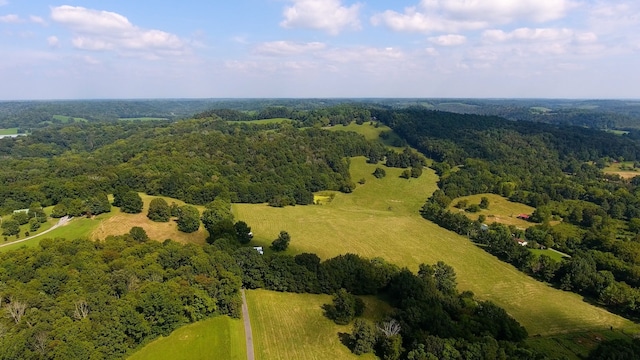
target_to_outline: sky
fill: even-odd
[[[201,1],[121,0],[0,0],[0,100],[52,99],[161,98],[360,98],[364,97],[507,98],[640,98],[640,1],[636,0],[338,0],[267,0]]]

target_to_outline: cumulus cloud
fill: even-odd
[[[344,6],[341,0],[291,0],[293,5],[285,7],[283,14],[284,18],[280,25],[286,28],[304,28],[315,29],[325,31],[332,35],[336,35],[346,28],[360,29],[359,13],[361,6],[360,4],[354,4],[350,6]]]
[[[422,32],[426,33],[437,32],[457,32],[467,30],[479,30],[498,24],[507,24],[517,21],[545,22],[562,18],[575,5],[569,0],[547,0],[543,1],[537,0],[422,0],[418,5],[406,8],[402,13],[390,10],[374,15],[370,21],[375,25],[384,25],[395,31]]]
[[[42,17],[31,15],[29,18],[32,23],[34,23],[42,25],[46,25],[46,22]]]
[[[65,26],[73,32],[74,36],[72,43],[76,48],[91,51],[105,51],[109,50],[124,53],[138,53],[153,57],[161,55],[179,55],[184,53],[186,49],[186,43],[176,35],[159,30],[140,28],[134,25],[125,17],[116,13],[66,5],[52,8],[51,13],[52,20]]]
[[[450,34],[448,35],[444,35],[436,37],[430,37],[428,40],[432,43],[442,46],[455,46],[465,44],[467,39],[464,35]]]
[[[574,41],[580,43],[588,43],[597,41],[597,35],[593,33],[589,32],[578,33],[573,30],[565,28],[519,28],[510,32],[506,32],[502,30],[488,30],[484,31],[482,36],[483,40],[490,42],[523,41],[550,42],[563,42]]]
[[[59,41],[58,37],[54,36],[50,36],[47,38],[47,42],[50,47],[55,48],[59,47],[59,45],[60,41]]]
[[[300,43],[289,41],[275,41],[271,42],[262,43],[253,50],[256,54],[272,56],[289,56],[302,54],[322,50],[326,48],[326,44],[319,42]]]
[[[0,23],[18,23],[22,22],[22,20],[18,15],[14,14],[10,14],[6,15],[0,16]]]

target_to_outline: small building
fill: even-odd
[[[486,224],[481,224],[480,229],[483,231],[487,231],[489,228],[490,227]]]
[[[18,209],[20,210],[15,210],[14,209],[13,214],[20,213],[28,213],[29,211],[29,209]]]
[[[261,246],[254,246],[256,247],[252,247],[261,255],[265,254],[264,253],[263,247]]]
[[[523,220],[527,220],[527,222],[530,218],[530,215],[528,214],[520,214],[516,217]]]
[[[516,239],[515,239],[518,244],[522,246],[527,246],[528,244],[528,242],[527,241],[523,239],[518,238]]]

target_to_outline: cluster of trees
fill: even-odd
[[[103,241],[48,239],[42,240],[38,248],[25,248],[0,254],[0,310],[5,316],[0,316],[0,359],[87,359],[91,358],[114,359],[124,358],[139,345],[161,335],[166,335],[181,325],[217,315],[239,316],[241,305],[239,293],[241,282],[241,270],[231,256],[212,247],[186,246],[170,241],[162,243],[154,241],[138,242],[133,229],[131,234],[108,238]]]
[[[48,218],[39,203],[34,203],[25,211],[21,211],[15,212],[9,217],[0,218],[0,227],[2,230],[2,235],[7,236],[19,236],[20,230],[20,226],[29,224],[29,230],[25,231],[25,236],[29,236],[29,233],[37,231],[43,223],[47,222]]]

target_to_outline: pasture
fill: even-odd
[[[353,330],[351,325],[337,325],[323,315],[322,305],[331,303],[332,296],[326,295],[300,294],[277,292],[262,290],[251,290],[246,292],[253,334],[256,359],[261,360],[295,359],[306,360],[363,359],[376,359],[372,354],[357,356],[351,353],[347,347],[341,343],[340,334],[349,333]],[[369,297],[364,297],[367,308],[364,317],[374,321],[382,320],[379,316],[385,312],[384,306],[376,299]]]
[[[18,128],[10,128],[6,129],[0,129],[0,135],[14,135],[18,133]]]
[[[182,327],[176,330],[166,337],[161,337],[148,344],[131,356],[128,360],[181,360],[203,360],[214,359],[243,360],[247,359],[243,322],[238,319],[232,319],[226,316],[219,316]]]
[[[118,120],[125,121],[165,121],[169,120],[167,118],[149,117],[139,117],[135,118],[121,118]]]
[[[634,167],[634,162],[620,162],[618,163],[613,163],[603,169],[603,172],[609,174],[615,174],[625,179],[629,179],[634,177],[640,175],[640,169]]]
[[[254,235],[253,245],[268,246],[282,229],[288,231],[292,239],[287,253],[312,252],[325,259],[346,253],[355,253],[369,258],[382,257],[388,261],[415,271],[420,263],[432,264],[441,260],[453,266],[457,274],[459,290],[472,290],[478,298],[492,301],[504,308],[527,328],[531,335],[560,333],[614,327],[619,328],[633,326],[632,322],[584,302],[579,295],[555,289],[531,278],[474,245],[466,238],[444,229],[422,218],[418,211],[428,196],[436,189],[437,176],[427,168],[419,179],[399,179],[402,169],[388,169],[386,178],[377,179],[371,175],[377,165],[367,164],[364,157],[350,159],[353,179],[365,178],[366,184],[357,186],[352,194],[337,193],[329,204],[275,208],[262,204],[233,204],[234,212],[239,220],[246,221],[252,228]]]
[[[58,120],[64,123],[73,122],[87,122],[88,120],[84,118],[67,116],[63,115],[53,115],[54,120]]]
[[[141,193],[140,195],[144,204],[142,212],[138,214],[127,214],[120,212],[119,208],[113,207],[110,216],[99,223],[89,235],[89,238],[93,240],[103,239],[110,235],[121,235],[129,232],[132,227],[137,226],[142,227],[147,233],[150,239],[161,241],[167,239],[171,239],[183,243],[189,243],[204,244],[208,235],[202,224],[198,231],[189,234],[178,231],[176,222],[172,220],[168,222],[154,222],[148,219],[147,215],[149,204],[155,196],[151,196]],[[179,205],[184,205],[183,201],[162,197],[170,204],[174,202]],[[201,214],[204,209],[203,207],[197,207]]]
[[[487,193],[461,197],[454,199],[448,209],[453,212],[462,211],[466,216],[472,220],[477,220],[480,215],[486,215],[485,223],[490,224],[494,222],[506,225],[513,225],[519,228],[525,229],[536,224],[517,218],[519,214],[530,214],[536,209],[524,204],[512,202],[502,196]],[[488,209],[482,209],[478,212],[472,213],[453,207],[460,201],[466,201],[468,205],[479,204],[483,196],[489,198],[489,205]]]

